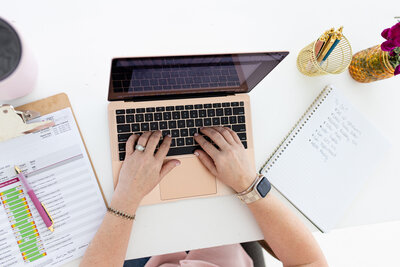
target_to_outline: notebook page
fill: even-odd
[[[86,248],[96,232],[106,211],[105,205],[96,179],[70,108],[67,108],[42,117],[41,119],[51,120],[55,121],[55,126],[35,133],[13,139],[0,143],[0,266],[58,266],[82,256]],[[14,165],[19,165],[26,175],[27,179],[40,201],[44,203],[54,221],[54,233],[48,230],[15,173],[13,169]]]
[[[278,190],[295,206],[318,227],[323,231],[327,231],[333,228],[339,221],[366,181],[370,173],[389,148],[389,142],[333,87],[320,104],[314,112],[311,110],[295,130],[265,167],[263,172],[273,185]]]

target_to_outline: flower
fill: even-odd
[[[388,28],[382,31],[381,36],[387,40],[381,44],[381,49],[384,51],[391,51],[397,47],[400,47],[400,22],[389,28]]]
[[[400,74],[400,65],[398,65],[395,70],[394,73],[394,75],[396,75]]]

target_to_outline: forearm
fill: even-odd
[[[263,233],[264,237],[276,255],[282,262],[284,266],[294,266],[312,264],[316,266],[327,266],[324,256],[317,243],[310,232],[300,220],[285,206],[274,196],[270,193],[263,199],[254,202],[248,205],[259,225]]]
[[[128,220],[107,212],[100,227],[92,241],[87,249],[80,266],[122,266],[125,259],[126,252],[133,224],[133,220]],[[127,201],[127,199],[117,192],[115,192],[112,200],[110,206],[118,210],[126,212],[128,214],[135,214],[140,200]]]

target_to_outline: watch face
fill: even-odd
[[[271,185],[268,180],[264,177],[263,177],[257,185],[257,187],[256,188],[260,195],[260,196],[264,198],[270,190],[271,189]]]

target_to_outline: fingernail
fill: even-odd
[[[171,134],[166,135],[169,137],[171,137]]]
[[[195,156],[199,156],[199,154],[196,150],[194,153]]]
[[[198,136],[198,133],[195,133],[194,136]]]
[[[178,160],[178,162],[176,162],[176,166],[179,166],[181,164]]]

